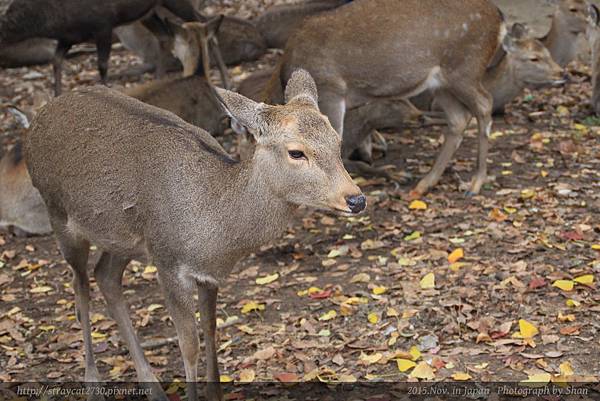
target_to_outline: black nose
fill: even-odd
[[[348,206],[352,213],[359,213],[365,209],[367,201],[365,196],[361,194],[362,195],[354,195],[346,197],[346,201]]]

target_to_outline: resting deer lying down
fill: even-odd
[[[300,69],[291,75],[285,93],[285,105],[275,106],[257,103],[231,91],[216,89],[224,106],[235,123],[255,134],[257,144],[253,159],[242,162],[234,161],[208,133],[166,112],[104,87],[89,88],[56,98],[38,113],[26,138],[25,149],[32,181],[47,205],[51,223],[63,255],[72,268],[77,313],[83,330],[87,381],[101,381],[94,360],[89,317],[89,285],[87,265],[90,242],[103,252],[94,272],[97,283],[132,355],[139,381],[149,386],[155,399],[168,400],[152,371],[133,328],[122,290],[122,273],[131,259],[148,261],[157,266],[161,286],[178,336],[185,369],[188,400],[197,400],[196,382],[199,345],[196,324],[194,294],[198,293],[206,353],[207,393],[208,400],[222,400],[215,340],[217,290],[237,261],[279,236],[290,222],[296,209],[302,205],[353,215],[365,210],[367,200],[345,170],[340,156],[341,138],[318,108],[316,85],[307,72]]]

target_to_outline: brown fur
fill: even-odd
[[[271,48],[283,48],[293,31],[299,27],[305,18],[319,13],[339,7],[349,2],[348,0],[314,0],[295,4],[282,4],[271,7],[257,19],[256,24],[259,31],[266,41],[267,46]]]
[[[411,97],[427,90],[434,91],[442,104],[450,121],[450,132],[431,172],[417,186],[411,195],[418,198],[437,182],[459,144],[470,114],[476,115],[479,125],[479,149],[477,173],[472,181],[471,192],[478,193],[487,176],[486,158],[488,151],[487,135],[490,131],[492,99],[482,85],[483,77],[491,59],[500,45],[503,23],[501,14],[496,6],[486,0],[357,0],[345,6],[310,18],[292,36],[287,44],[280,71],[280,79],[284,83],[295,68],[305,68],[314,76],[320,91],[320,106],[338,132],[342,133],[345,110],[357,107],[375,98]]]
[[[143,102],[171,112],[175,114],[187,122],[204,129],[213,135],[222,133],[226,127],[222,110],[205,78],[197,75],[187,77],[169,78],[162,80],[154,81],[125,90],[124,93]]]
[[[549,50],[554,60],[562,67],[566,66],[570,62],[576,59],[578,47],[578,36],[586,32],[587,2],[584,0],[553,0],[556,5],[556,10],[552,18],[551,27],[547,35],[540,39]]]
[[[589,10],[589,18],[586,35],[591,48],[592,87],[592,92],[591,105],[597,115],[600,115],[600,11],[596,6],[592,5]]]
[[[0,159],[0,227],[5,228],[13,227],[30,234],[46,234],[51,232],[50,224],[47,215],[45,206],[38,191],[32,186],[25,162],[22,156],[20,143],[18,143]]]
[[[365,208],[365,198],[344,169],[340,157],[340,138],[316,107],[316,85],[305,71],[292,76],[286,95],[287,104],[282,106],[259,104],[232,92],[219,89],[219,96],[231,117],[256,135],[257,148],[252,160],[240,163],[233,160],[207,132],[186,123],[172,114],[102,87],[86,89],[57,98],[42,109],[34,120],[25,143],[30,175],[48,207],[51,223],[64,256],[73,269],[75,296],[84,336],[87,380],[100,381],[93,357],[89,319],[89,287],[86,267],[89,245],[94,242],[103,253],[94,273],[98,284],[132,354],[140,382],[148,383],[155,398],[168,399],[158,385],[135,335],[122,294],[121,275],[131,258],[150,261],[157,266],[161,284],[171,316],[177,330],[185,368],[188,399],[196,400],[197,363],[199,348],[193,296],[198,290],[207,353],[207,395],[209,400],[221,400],[215,341],[215,314],[217,289],[238,260],[280,235],[290,221],[293,212],[299,204],[355,214]],[[300,150],[307,157],[293,158]]]

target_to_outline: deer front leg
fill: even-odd
[[[123,295],[122,278],[123,272],[130,260],[122,258],[103,252],[94,269],[94,275],[100,290],[106,301],[109,312],[111,316],[117,323],[119,330],[121,336],[126,343],[134,363],[137,375],[138,381],[150,390],[149,399],[154,400],[166,401],[168,398],[162,389],[145,356],[131,321],[128,307]]]
[[[165,294],[166,304],[176,329],[180,348],[183,359],[186,378],[186,387],[187,399],[191,401],[198,401],[197,384],[197,366],[199,354],[199,340],[196,326],[195,309],[196,311],[193,294],[196,289],[196,282],[193,276],[188,273],[188,268],[182,267],[175,272],[171,271],[162,274],[159,268],[159,274],[161,281],[161,286]],[[209,400],[213,400],[217,398],[209,398]]]
[[[199,301],[201,322],[204,334],[206,362],[207,380],[206,396],[208,400],[222,400],[223,396],[220,384],[220,377],[217,358],[217,352],[215,336],[216,336],[216,304],[218,288],[208,283],[199,283],[198,289],[199,293]]]

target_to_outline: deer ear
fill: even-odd
[[[521,39],[525,38],[528,34],[528,27],[525,25],[521,23],[516,23],[512,26],[510,34],[513,38],[517,39]]]
[[[253,134],[257,140],[260,135],[260,129],[263,122],[262,113],[268,106],[263,103],[258,103],[239,94],[231,91],[220,88],[215,88],[215,95],[223,108],[232,121],[232,126],[237,133],[241,133],[245,131]]]
[[[286,85],[285,94],[285,103],[287,104],[291,102],[299,102],[308,103],[318,109],[318,96],[316,83],[308,71],[301,69],[297,69],[292,74]]]
[[[589,19],[592,24],[596,26],[600,26],[600,11],[596,5],[594,4],[589,4],[588,9],[588,13]]]

